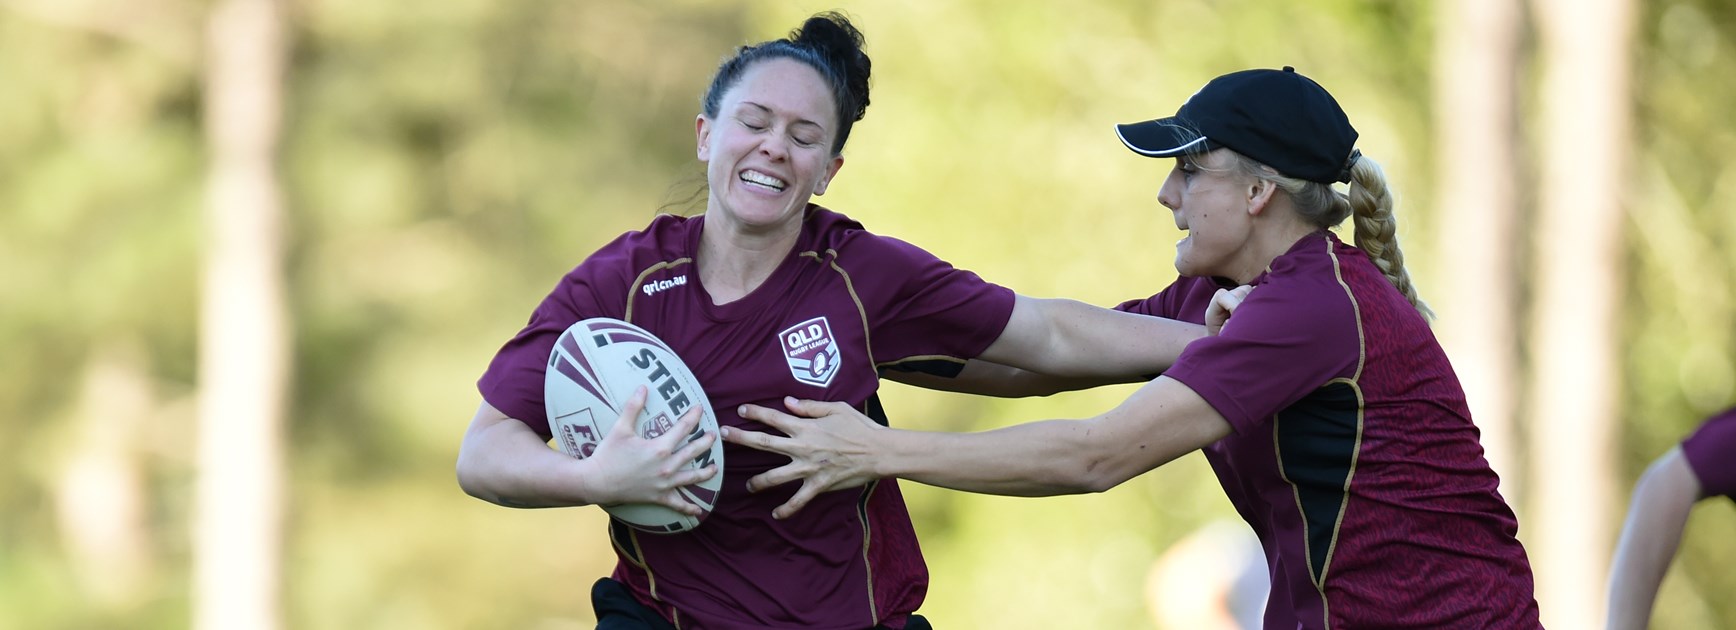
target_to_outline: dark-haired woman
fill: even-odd
[[[1060,376],[1114,379],[1162,371],[1202,329],[1195,325],[1106,310],[1071,301],[1027,299],[956,268],[911,244],[870,233],[852,219],[808,202],[828,189],[845,161],[840,150],[868,104],[869,65],[860,34],[843,16],[824,14],[810,19],[789,37],[741,48],[718,69],[696,121],[697,157],[705,163],[709,190],[705,213],[691,218],[663,216],[601,248],[564,277],[532,314],[529,324],[501,349],[478,384],[483,400],[465,436],[457,464],[461,487],[476,497],[506,506],[533,507],[652,502],[695,513],[672,489],[706,478],[715,471],[671,472],[714,439],[710,435],[683,449],[669,437],[685,435],[695,421],[691,414],[659,441],[614,433],[586,460],[574,460],[551,450],[542,397],[544,367],[555,338],[573,322],[598,315],[626,319],[661,337],[693,368],[724,426],[762,429],[734,412],[741,404],[771,404],[787,396],[844,401],[885,423],[875,398],[881,370],[952,374],[974,358]],[[609,532],[619,560],[612,577],[598,582],[592,596],[601,627],[816,628],[927,627],[916,612],[926,593],[927,571],[898,487],[892,480],[819,497],[799,517],[773,520],[770,513],[795,490],[747,493],[745,481],[786,461],[778,456],[730,446],[716,510],[696,530],[672,535],[643,534],[614,521]]]

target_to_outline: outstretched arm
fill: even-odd
[[[801,479],[803,487],[773,515],[788,518],[821,492],[862,485],[877,478],[900,477],[936,486],[989,494],[1033,496],[1100,492],[1228,435],[1232,429],[1220,414],[1185,384],[1160,376],[1113,410],[1086,420],[1047,420],[976,433],[943,433],[896,430],[880,426],[844,404],[786,400],[792,411],[811,420],[756,406],[743,406],[742,416],[765,423],[790,437],[727,428],[724,440],[790,456],[793,462],[750,479],[749,488],[755,491]]]
[[[1179,321],[1116,311],[1066,299],[1041,299],[1019,296],[1003,333],[978,357],[987,362],[1011,366],[1055,377],[1108,377],[1125,379],[1160,373],[1173,363],[1188,343],[1205,335],[1204,326]]]
[[[1141,377],[1058,377],[1011,366],[974,359],[966,362],[957,375],[949,377],[919,372],[911,372],[889,369],[883,372],[883,379],[933,390],[1008,398],[1046,396],[1061,392],[1087,389],[1100,386],[1149,380]]]
[[[674,427],[658,438],[646,439],[637,435],[634,425],[647,397],[641,386],[623,408],[621,417],[589,458],[577,459],[553,449],[524,423],[508,416],[484,401],[480,406],[462,442],[456,466],[460,486],[467,494],[502,506],[528,508],[649,503],[662,505],[690,515],[699,515],[700,509],[680,497],[676,489],[711,478],[717,471],[715,465],[691,472],[681,468],[709,448],[716,435],[705,435],[684,446],[682,442],[698,424],[701,410],[697,406],[679,419]]]
[[[1655,599],[1663,578],[1676,553],[1688,515],[1693,504],[1701,498],[1701,485],[1678,445],[1652,463],[1636,485],[1626,521],[1621,533],[1610,574],[1608,624],[1609,629],[1642,629],[1648,626]]]
[[[885,371],[884,378],[905,384],[937,390],[1001,397],[1046,396],[1061,392],[1087,389],[1104,385],[1146,381],[1174,363],[1183,348],[1194,339],[1218,333],[1253,287],[1243,286],[1232,290],[1220,288],[1207,308],[1204,327],[1167,319],[1100,309],[1067,300],[1044,300],[1020,297],[1006,330],[996,344],[984,352],[984,359],[969,360],[955,377],[894,370]],[[1040,372],[1039,363],[1047,369],[1067,370],[1066,363],[1080,359],[1046,355],[1014,358],[1018,352],[1042,352],[1032,346],[1043,342],[1058,346],[1086,348],[1095,343],[1114,343],[1117,347],[1101,356],[1107,360],[1084,371],[1086,375]],[[1141,373],[1125,370],[1142,366],[1155,368]],[[1055,324],[1055,331],[1045,331],[1037,327]]]

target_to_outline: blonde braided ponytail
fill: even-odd
[[[1230,151],[1236,159],[1233,169],[1241,174],[1271,182],[1290,195],[1299,214],[1321,228],[1331,228],[1353,215],[1355,229],[1354,242],[1425,319],[1434,320],[1435,314],[1421,299],[1404,266],[1403,255],[1396,241],[1396,218],[1393,212],[1394,200],[1386,182],[1383,169],[1376,162],[1358,153],[1352,169],[1348,196],[1335,190],[1328,184],[1284,176],[1274,169],[1247,156]]]
[[[1351,170],[1351,182],[1349,188],[1349,201],[1355,229],[1354,244],[1364,251],[1389,280],[1426,319],[1434,319],[1434,313],[1421,299],[1404,265],[1404,258],[1396,239],[1396,218],[1393,212],[1394,202],[1386,181],[1383,169],[1374,161],[1365,156],[1356,160]]]

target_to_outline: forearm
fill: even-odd
[[[1071,300],[1021,298],[1003,336],[982,353],[982,360],[1014,366],[1056,377],[1108,377],[1125,378],[1155,375],[1171,366],[1190,342],[1206,335],[1203,326],[1179,321],[1114,311]]]
[[[585,484],[585,468],[591,464],[585,460],[578,460],[551,448],[519,421],[502,416],[498,421],[474,423],[461,445],[457,462],[457,475],[461,488],[471,496],[506,507],[529,508],[580,506],[591,504]]]
[[[877,475],[884,477],[899,477],[930,485],[971,492],[1015,496],[1045,496],[1099,492],[1123,480],[1104,477],[1100,459],[1093,455],[1101,449],[1089,443],[1089,421],[1069,420],[1047,420],[983,432],[962,434],[919,432],[890,429],[880,432],[875,458]]]
[[[1612,629],[1647,628],[1660,585],[1677,551],[1685,523],[1698,494],[1698,484],[1677,451],[1673,451],[1649,468],[1635,488],[1633,500],[1619,541],[1610,575],[1608,627]]]
[[[1089,420],[1049,420],[966,434],[914,432],[885,429],[877,432],[871,460],[879,477],[896,476],[931,485],[973,492],[1019,496],[1037,496],[1101,492],[1230,434],[1229,424],[1189,388],[1171,379],[1161,378],[1145,386],[1116,408]]]
[[[1060,392],[1082,390],[1106,385],[1135,382],[1140,378],[1124,376],[1061,377],[979,360],[970,360],[957,376],[949,377],[923,373],[888,370],[884,377],[888,380],[933,390],[1008,398],[1048,396]]]

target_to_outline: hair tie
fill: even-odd
[[[1362,155],[1359,149],[1354,149],[1346,161],[1336,181],[1347,184],[1351,182],[1352,178],[1351,173],[1356,163]]]

